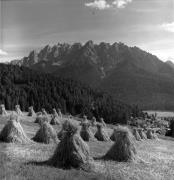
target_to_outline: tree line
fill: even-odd
[[[119,101],[113,98],[112,96],[105,92],[102,92],[98,89],[93,89],[79,82],[74,81],[70,79],[64,79],[59,77],[55,77],[49,74],[45,74],[33,71],[25,67],[22,67],[11,65],[0,64],[0,103],[5,105],[6,109],[10,110],[14,109],[15,105],[18,103],[23,111],[28,111],[28,106],[33,106],[35,111],[39,111],[44,107],[48,112],[52,112],[52,108],[60,108],[63,113],[70,113],[73,115],[82,115],[86,114],[90,119],[93,115],[98,119],[101,117],[103,117],[107,123],[121,123],[126,124],[130,116],[138,116],[142,113],[137,106],[130,106]]]

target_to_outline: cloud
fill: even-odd
[[[106,2],[106,0],[95,0],[95,1],[87,3],[85,3],[85,6],[97,9],[102,10],[107,9],[111,7],[109,3]]]
[[[132,0],[115,0],[111,3],[118,8],[125,8],[125,7],[127,4],[132,2]]]
[[[174,34],[174,22],[170,23],[165,23],[161,25],[161,28],[166,31],[171,32],[173,32]]]
[[[1,49],[0,50],[0,55],[5,56],[9,54]]]
[[[125,8],[125,7],[127,4],[132,2],[132,0],[93,0],[93,1],[86,3],[85,2],[85,6],[96,9],[102,10],[116,7],[117,8]]]

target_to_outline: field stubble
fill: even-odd
[[[46,145],[38,143],[34,143],[29,145],[9,144],[5,143],[0,143],[0,179],[7,180],[36,180],[53,180],[51,179],[67,180],[71,179],[72,180],[85,180],[89,179],[94,180],[110,179],[125,180],[174,180],[174,142],[172,139],[164,138],[157,140],[148,140],[144,141],[136,142],[137,152],[138,150],[137,159],[135,162],[128,163],[124,162],[105,161],[97,159],[106,153],[108,149],[112,146],[113,142],[106,142],[92,141],[87,144],[89,144],[92,157],[95,159],[94,163],[95,167],[92,172],[86,172],[79,170],[72,169],[66,170],[55,168],[41,162],[47,161],[51,157],[54,152],[56,145],[54,144]],[[33,123],[34,119],[26,116],[22,119],[21,123],[28,136],[29,136],[31,139],[39,128],[38,124]],[[7,119],[2,119],[0,123],[0,131],[5,123]],[[58,131],[61,129],[57,126],[53,127]],[[111,134],[113,130],[107,129],[108,133]],[[77,120],[72,122],[77,123]],[[93,128],[92,131],[96,131]],[[39,163],[32,163],[37,162]]]

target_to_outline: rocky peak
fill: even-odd
[[[31,65],[38,62],[38,53],[34,50],[32,51],[31,51],[27,59],[27,57],[24,57],[23,61],[26,63],[27,61],[29,66],[30,65]]]
[[[73,52],[81,49],[82,48],[82,44],[80,43],[74,43],[71,47],[71,51],[73,51]]]
[[[88,40],[84,46],[86,48],[94,48],[94,44],[92,40],[89,40],[89,42]]]
[[[38,55],[40,60],[43,61],[48,61],[48,59],[49,61],[48,56],[51,50],[51,47],[48,45],[46,45],[39,53]]]
[[[54,45],[51,50],[52,57],[55,58],[59,56],[59,51],[58,46]]]
[[[85,60],[91,63],[96,64],[98,63],[98,57],[97,53],[95,49],[95,45],[94,45],[93,41],[89,41],[83,46],[82,51],[82,53],[80,59],[83,59],[84,62]]]
[[[109,43],[101,42],[99,45],[100,48],[104,50],[108,50],[111,46]]]

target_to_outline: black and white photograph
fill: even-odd
[[[0,180],[174,180],[174,0],[0,0]]]

